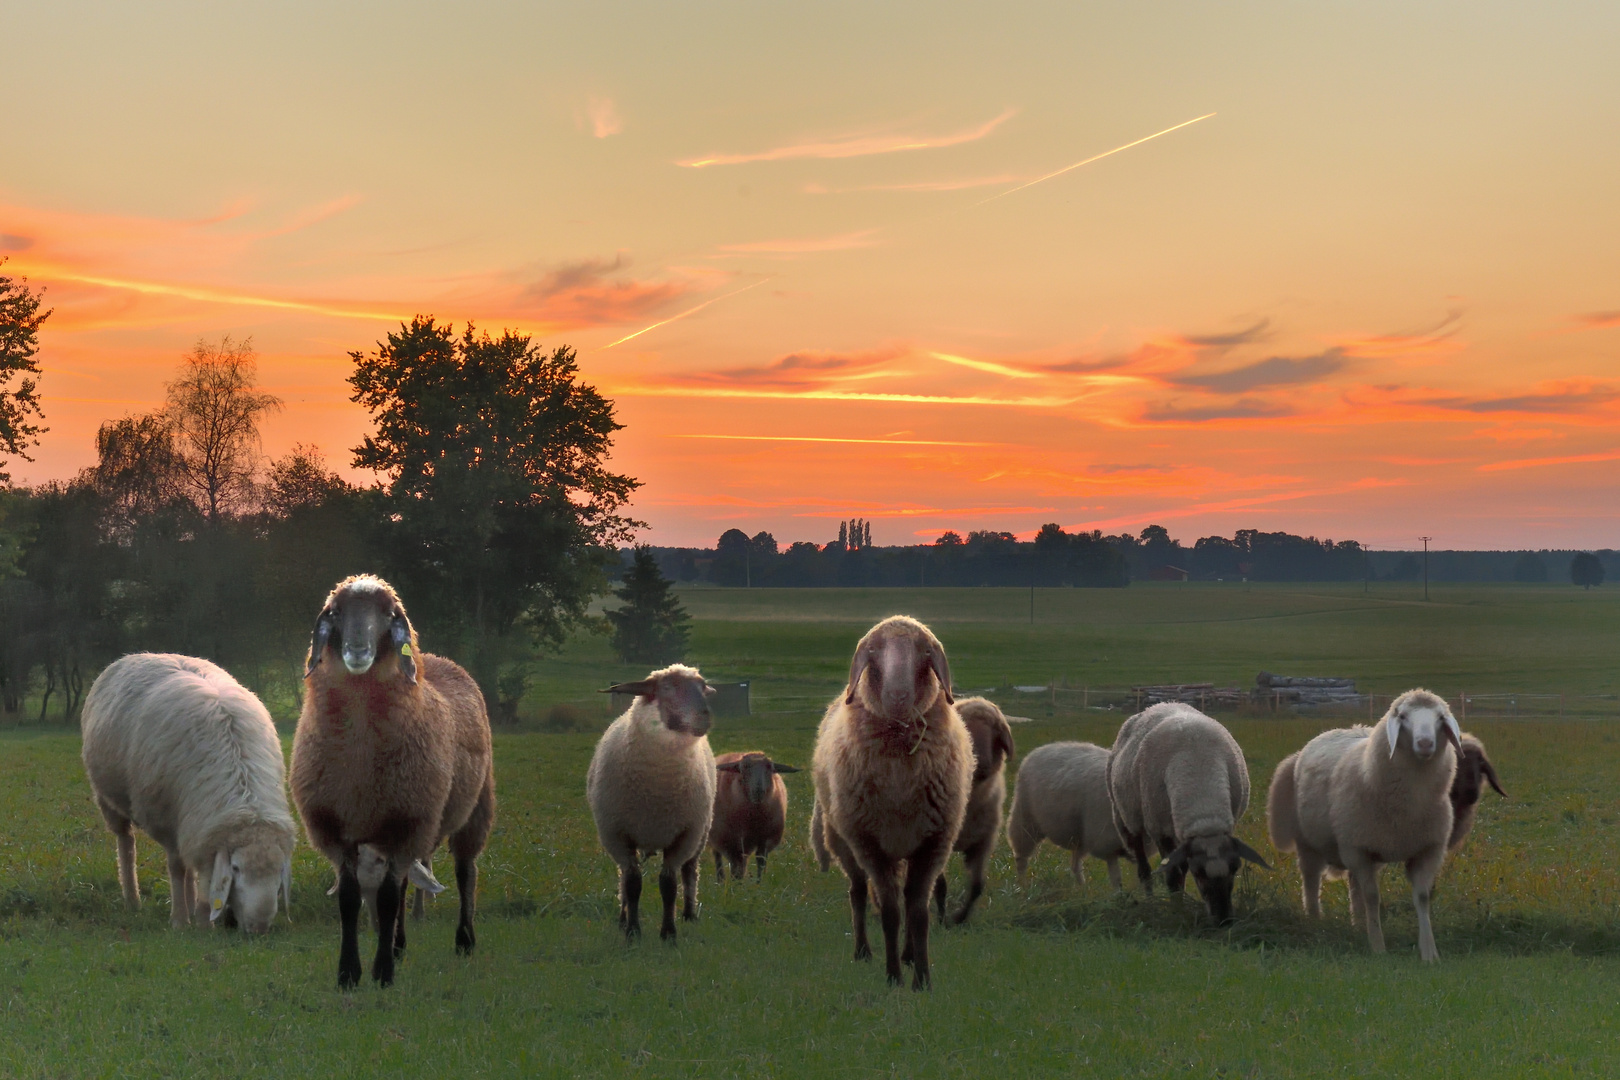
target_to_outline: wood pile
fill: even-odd
[[[1246,701],[1248,695],[1239,687],[1218,687],[1211,683],[1192,683],[1133,686],[1132,690],[1138,697],[1141,707],[1166,702],[1177,702],[1191,705],[1201,709],[1216,707],[1235,708]]]
[[[1256,698],[1278,705],[1309,706],[1356,704],[1361,698],[1352,677],[1314,677],[1284,676],[1262,671],[1256,677]]]

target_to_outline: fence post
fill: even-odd
[[[1465,690],[1460,696],[1461,718],[1460,719],[1465,725],[1467,721],[1467,706],[1468,698]]]

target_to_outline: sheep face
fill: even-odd
[[[329,596],[316,623],[306,675],[313,673],[329,647],[338,651],[345,669],[353,676],[365,676],[381,658],[395,656],[400,670],[410,681],[415,682],[416,635],[393,587],[378,578],[364,575],[341,581]]]
[[[667,730],[694,736],[705,736],[712,725],[712,715],[708,699],[715,693],[696,669],[678,664],[649,675],[647,679],[632,683],[616,684],[604,692],[634,694],[639,698],[654,702],[657,706],[659,716]]]
[[[1465,736],[1461,744],[1457,770],[1450,792],[1450,798],[1454,809],[1472,806],[1479,802],[1483,788],[1482,781],[1487,781],[1498,794],[1505,797],[1492,764],[1486,755],[1483,745],[1472,736]]]
[[[974,697],[958,703],[959,712],[971,739],[975,762],[975,769],[972,780],[973,786],[978,787],[1002,770],[1005,762],[1013,756],[1015,749],[1010,726],[1001,711],[992,702]]]
[[[247,934],[268,932],[276,912],[279,898],[286,892],[290,905],[290,858],[280,843],[266,839],[245,844],[231,851],[220,850],[216,855],[209,888],[210,919],[240,926]]]
[[[909,720],[913,714],[929,710],[942,695],[946,703],[953,703],[950,671],[943,646],[926,626],[908,617],[894,616],[873,627],[861,640],[852,660],[845,704],[853,704],[858,698],[870,713],[891,718]]]
[[[1244,861],[1251,861],[1266,869],[1271,869],[1261,856],[1246,844],[1231,835],[1190,838],[1164,859],[1162,867],[1168,880],[1173,881],[1190,872],[1212,918],[1223,925],[1232,921],[1232,897],[1236,876]]]
[[[1461,749],[1461,733],[1457,722],[1443,699],[1427,691],[1415,690],[1402,695],[1393,702],[1385,719],[1389,753],[1393,758],[1404,732],[1412,752],[1418,759],[1426,761],[1434,755],[1443,741],[1450,740],[1455,748]]]
[[[799,771],[796,767],[773,762],[767,755],[757,752],[748,752],[736,761],[725,762],[717,765],[717,771],[738,773],[741,779],[744,792],[749,803],[755,805],[763,804],[774,790],[774,776],[780,773],[791,773]]]

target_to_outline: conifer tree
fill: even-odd
[[[663,665],[678,661],[685,655],[690,619],[672,589],[672,582],[663,575],[649,546],[643,545],[635,548],[632,564],[625,572],[622,586],[613,592],[626,606],[605,613],[613,626],[612,646],[621,659],[628,663]]]

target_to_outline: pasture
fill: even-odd
[[[582,793],[594,733],[499,732],[495,738],[500,816],[482,867],[478,954],[455,957],[453,889],[417,925],[394,988],[336,991],[337,923],[329,868],[302,845],[296,854],[292,919],[264,938],[169,928],[162,851],[140,838],[143,910],[127,914],[118,899],[113,844],[89,801],[74,735],[46,729],[0,733],[0,1076],[616,1075],[676,1076],[869,1075],[1611,1075],[1620,1065],[1620,805],[1620,721],[1470,722],[1489,747],[1511,799],[1486,796],[1470,843],[1442,872],[1434,906],[1440,965],[1420,967],[1404,877],[1385,871],[1386,956],[1373,957],[1349,922],[1343,884],[1327,886],[1323,923],[1303,919],[1292,859],[1242,877],[1233,927],[1208,927],[1195,899],[1110,895],[1100,862],[1076,888],[1063,854],[1044,846],[1025,892],[1015,887],[1004,842],[972,924],[934,934],[935,990],[925,995],[885,987],[881,966],[852,962],[843,878],[815,871],[803,835],[811,797],[808,773],[789,776],[790,829],[763,882],[714,883],[712,859],[703,865],[702,918],[669,947],[651,938],[627,947],[614,926],[614,868],[598,847]],[[1077,686],[1196,680],[1247,686],[1257,671],[1352,675],[1381,693],[1424,683],[1437,691],[1615,693],[1620,602],[1612,591],[1543,587],[1434,588],[1428,605],[1413,586],[1227,586],[1038,591],[1032,627],[1027,590],[686,591],[695,621],[692,658],[712,678],[754,680],[754,717],[716,720],[715,750],[759,749],[806,766],[821,707],[843,682],[854,639],[879,616],[905,610],[935,625],[964,689],[1064,679]],[[1246,751],[1255,792],[1240,834],[1267,856],[1263,793],[1277,761],[1334,720],[1223,716]],[[533,710],[565,700],[605,717],[594,690],[628,674],[597,638],[582,637],[538,669]],[[1035,714],[1014,729],[1021,751],[1058,738],[1111,742],[1120,713]]]

